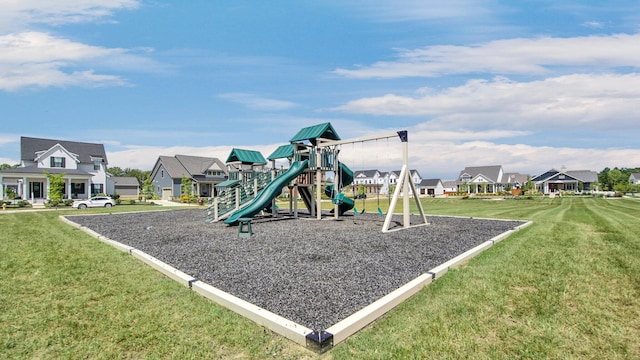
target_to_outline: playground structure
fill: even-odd
[[[244,156],[248,150],[234,149],[226,162],[239,161],[241,165],[251,165],[251,173],[245,171],[242,175],[230,173],[230,179],[217,186],[226,188],[222,196],[214,198],[207,210],[207,222],[223,221],[229,225],[238,225],[241,219],[249,219],[261,212],[270,211],[276,216],[275,198],[280,195],[284,186],[288,187],[291,193],[289,211],[294,217],[298,217],[298,202],[293,200],[300,195],[312,218],[322,219],[322,194],[328,195],[334,207],[331,212],[336,219],[355,207],[354,199],[348,197],[342,190],[353,181],[353,171],[338,160],[341,145],[365,142],[398,137],[402,142],[403,160],[400,176],[382,227],[382,232],[388,232],[395,207],[400,197],[403,197],[402,216],[403,229],[410,227],[410,197],[413,196],[422,220],[422,224],[428,224],[414,184],[409,173],[408,158],[408,135],[406,130],[373,136],[342,140],[329,122],[301,129],[290,141],[290,144],[281,146],[268,157],[273,162],[270,170],[254,171],[252,166],[267,164],[261,156]],[[275,166],[275,159],[288,159],[290,165],[287,170],[278,171]],[[333,174],[333,184],[323,185],[328,173]]]

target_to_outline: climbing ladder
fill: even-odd
[[[241,182],[234,186],[229,188],[223,193],[209,200],[205,221],[208,223],[215,222],[224,219],[230,215],[235,211],[249,204],[251,200],[271,182],[271,171],[254,172],[252,179],[245,182]]]

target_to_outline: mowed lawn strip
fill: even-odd
[[[494,201],[476,200],[427,200],[424,204],[427,212],[484,217],[531,219],[535,224],[520,231],[475,258],[467,265],[448,274],[333,351],[334,358],[466,358],[596,358],[619,359],[640,358],[640,240],[638,234],[640,227],[640,202],[636,200],[613,200],[572,197],[574,198]]]
[[[81,231],[63,223],[58,218],[62,211],[32,213],[4,214],[0,216],[0,322],[0,358],[101,358],[105,359],[128,358],[297,358],[314,357],[313,353],[204,298],[153,270],[129,255],[100,242]],[[78,211],[68,211],[70,215]]]
[[[430,214],[534,220],[534,224],[514,234],[432,284],[386,315],[321,357],[338,359],[359,358],[598,358],[617,359],[640,358],[640,238],[640,200],[565,197],[560,199],[508,200],[498,201],[446,199],[423,199],[425,211]],[[312,358],[317,356],[202,298],[124,254],[60,222],[56,213],[0,215],[0,270],[4,276],[0,280],[0,357],[65,357],[70,358],[157,357]],[[377,201],[367,200],[367,210],[376,211]]]

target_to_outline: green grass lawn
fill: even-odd
[[[427,214],[459,215],[533,220],[535,224],[518,232],[432,284],[377,321],[320,357],[340,359],[363,358],[487,358],[578,358],[619,359],[640,358],[640,200],[565,197],[561,199],[511,200],[498,201],[445,199],[423,199]],[[132,257],[98,241],[59,220],[58,215],[79,212],[75,210],[0,214],[0,358],[316,358],[315,354],[203,298],[146,266]],[[137,207],[122,206],[85,212],[131,211]],[[366,201],[367,212],[377,211],[377,199]]]

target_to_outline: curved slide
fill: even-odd
[[[325,187],[325,194],[332,199],[333,204],[338,204],[339,216],[350,210],[354,207],[355,203],[353,199],[349,198],[343,193],[337,193],[335,190],[333,185],[329,185]],[[344,163],[339,163],[340,175],[341,183],[344,185],[350,185],[353,181],[353,171],[347,167]]]
[[[281,174],[272,181],[245,207],[236,211],[223,221],[229,225],[237,225],[239,221],[237,220],[244,217],[252,217],[259,212],[268,206],[272,200],[280,194],[283,187],[296,177],[304,172],[308,165],[308,159],[301,162],[294,162],[287,171]]]

